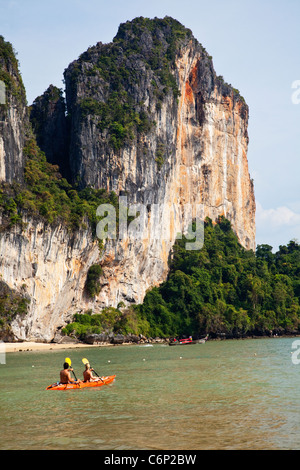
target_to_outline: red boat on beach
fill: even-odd
[[[190,344],[201,344],[205,343],[208,338],[208,334],[206,337],[201,339],[195,340],[193,340],[191,336],[188,338],[178,339],[177,341],[175,337],[173,341],[169,343],[169,346],[183,345]]]

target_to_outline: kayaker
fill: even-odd
[[[63,365],[63,370],[60,371],[60,383],[63,384],[73,383],[77,383],[80,381],[73,380],[71,377],[70,371],[74,370],[71,368],[69,368],[69,365],[66,361]]]
[[[94,377],[92,373],[94,369],[90,367],[90,364],[88,363],[85,364],[85,369],[83,373],[84,381],[84,382],[88,382],[97,381],[100,379],[98,377]]]

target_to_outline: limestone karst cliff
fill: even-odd
[[[66,320],[79,309],[93,307],[94,302],[82,301],[88,267],[99,260],[99,251],[97,242],[93,241],[89,230],[79,230],[73,234],[62,225],[53,227],[24,218],[27,227],[22,229],[18,226],[0,234],[0,267],[2,278],[9,286],[22,294],[26,293],[31,300],[26,316],[13,318],[11,325],[14,334],[17,338],[26,339],[51,341],[57,328],[64,326]]]
[[[248,248],[253,248],[255,243],[254,202],[253,186],[249,175],[247,159],[248,133],[248,107],[238,91],[225,83],[214,71],[211,57],[186,28],[170,18],[150,20],[140,18],[120,26],[118,33],[111,44],[98,44],[87,51],[69,66],[65,73],[67,104],[70,115],[70,163],[74,180],[78,179],[82,184],[130,194],[131,201],[149,204],[159,201],[181,205],[185,202],[204,203],[207,215],[214,220],[220,214],[224,214],[232,223],[241,243]]]
[[[30,111],[31,121],[37,140],[50,162],[57,164],[77,188],[101,188],[126,197],[128,204],[141,203],[148,207],[152,204],[158,204],[153,238],[148,236],[147,213],[141,240],[105,241],[102,249],[88,227],[71,234],[60,222],[52,225],[27,217],[25,226],[11,226],[0,234],[1,257],[0,266],[3,281],[16,290],[24,289],[31,299],[27,317],[13,320],[12,327],[16,338],[52,339],[56,331],[73,313],[90,308],[98,312],[105,306],[117,306],[119,302],[142,302],[147,289],[164,281],[168,271],[168,258],[177,233],[182,231],[182,215],[180,209],[186,204],[204,204],[204,215],[214,220],[221,214],[230,220],[241,244],[248,249],[255,248],[255,202],[253,185],[249,175],[247,159],[248,133],[248,106],[238,92],[216,75],[211,58],[189,30],[171,18],[148,20],[143,17],[121,25],[112,43],[94,45],[67,67],[64,74],[66,89],[66,116],[61,94],[51,87],[33,103]],[[24,108],[17,108],[9,101],[3,112],[6,129],[11,119],[16,130],[8,132],[0,127],[0,174],[7,183],[14,178],[21,183],[24,158],[22,152],[23,136],[18,141],[18,146],[13,147],[13,136],[24,135],[23,125],[27,118]],[[83,289],[88,267],[99,262],[103,268],[102,289],[92,302],[84,296]],[[159,231],[171,215],[171,227],[169,238],[163,239]],[[16,165],[5,163],[15,158]],[[10,119],[11,113],[21,117]]]

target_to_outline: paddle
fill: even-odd
[[[68,363],[69,367],[71,367],[71,359],[67,357],[66,359],[65,357],[65,362]],[[72,370],[73,374],[76,381],[78,382],[78,380],[75,373],[73,369]]]
[[[84,365],[89,364],[89,360],[88,360],[85,358],[83,358],[82,361]],[[103,380],[94,369],[93,370],[99,379],[103,382],[104,382]]]

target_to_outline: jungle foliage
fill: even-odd
[[[24,174],[24,183],[2,184],[0,188],[0,211],[2,215],[2,230],[9,226],[23,223],[23,217],[25,212],[32,217],[50,224],[62,223],[71,230],[75,230],[79,228],[85,228],[89,222],[95,234],[97,222],[96,211],[100,204],[108,203],[117,207],[118,199],[115,193],[101,189],[97,190],[89,187],[80,190],[70,184],[66,179],[62,177],[58,166],[48,162],[44,154],[36,144],[36,140],[32,137],[27,139],[24,153],[26,160]]]
[[[76,337],[81,340],[85,339],[87,335],[93,334],[110,333],[127,335],[132,334],[136,335],[141,334],[147,335],[149,331],[149,325],[147,321],[143,320],[134,307],[125,308],[125,309],[118,306],[120,308],[109,307],[105,308],[99,313],[95,313],[93,314],[91,310],[84,313],[76,313],[73,317],[73,321],[65,326],[62,330],[62,334]]]
[[[150,323],[149,335],[164,337],[180,335],[200,336],[208,333],[212,336],[238,337],[242,336],[290,333],[298,333],[300,324],[300,244],[293,240],[286,246],[280,246],[276,253],[272,253],[272,247],[266,244],[257,246],[256,253],[245,249],[241,246],[228,220],[221,216],[215,225],[210,219],[206,219],[205,228],[204,247],[198,251],[186,251],[185,240],[178,240],[174,246],[168,278],[161,286],[154,288],[146,294],[143,304],[138,306],[139,314]]]

